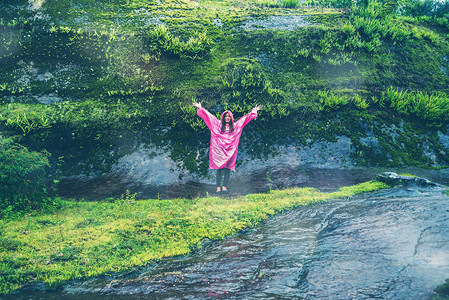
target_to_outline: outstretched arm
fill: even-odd
[[[242,128],[252,120],[256,118],[258,116],[257,112],[264,107],[262,105],[258,105],[252,109],[250,113],[242,117],[236,122],[236,126],[241,126],[241,128]]]
[[[202,107],[201,103],[195,103],[197,102],[191,104],[196,107],[198,109],[197,111],[197,115],[202,118],[205,122],[208,128],[212,131],[215,127],[219,126],[220,121],[213,115],[204,108]]]

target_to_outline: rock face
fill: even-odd
[[[410,184],[415,184],[421,186],[436,186],[439,185],[426,179],[421,177],[407,176],[403,175],[399,175],[393,172],[385,172],[377,175],[376,180],[380,181],[392,186]]]

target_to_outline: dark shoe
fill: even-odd
[[[230,192],[228,190],[224,190],[223,189],[222,194],[228,194]]]
[[[216,191],[217,196],[218,195],[222,194],[222,191]]]

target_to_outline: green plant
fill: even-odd
[[[441,125],[449,121],[449,96],[444,93],[436,93],[428,94],[421,91],[411,92],[402,91],[391,87],[382,93],[380,99],[376,100],[381,107],[387,107],[392,108],[402,114],[407,115],[414,115],[426,121],[428,125]]]
[[[272,7],[279,7],[279,4],[277,0],[257,0],[256,3],[261,6]]]
[[[162,53],[178,56],[182,58],[185,57],[194,60],[202,58],[212,50],[214,43],[207,35],[206,31],[201,32],[195,31],[192,34],[186,41],[182,41],[180,37],[172,35],[164,25],[158,25],[149,31],[149,48],[155,54],[157,59]]]
[[[436,300],[439,299],[443,300],[449,298],[449,279],[446,279],[444,283],[440,285],[434,290],[436,294],[431,298]]]
[[[41,208],[47,204],[48,200],[46,196],[47,193],[45,183],[46,167],[49,166],[48,158],[49,154],[44,152],[44,153],[31,152],[26,148],[9,140],[0,137],[0,210],[18,211],[22,211]]]
[[[281,5],[282,7],[291,8],[295,8],[299,6],[300,4],[299,0],[281,0]]]
[[[47,128],[51,127],[51,125],[48,118],[45,115],[37,116],[28,115],[24,112],[18,114],[11,118],[6,118],[6,125],[12,127],[20,128],[24,135],[30,133],[30,132],[39,128]]]
[[[68,261],[76,259],[81,249],[80,247],[75,247],[67,246],[66,248],[60,249],[55,253],[50,255],[50,261],[53,262],[61,262]]]
[[[356,107],[362,109],[366,109],[369,105],[364,98],[363,98],[359,95],[355,95],[353,98],[353,102]]]
[[[346,96],[338,95],[329,91],[318,91],[319,100],[320,104],[319,110],[321,111],[328,110],[326,111],[334,110],[338,109],[348,104],[349,100]]]
[[[126,190],[125,194],[123,194],[116,200],[122,203],[134,203],[136,201],[136,197],[137,193],[131,194],[129,190]]]
[[[182,113],[181,116],[182,121],[191,126],[193,130],[197,131],[197,130],[206,128],[206,126],[203,120],[199,118],[193,118],[193,117],[196,113],[196,108],[190,103],[184,104],[181,102],[179,102],[179,106]],[[196,98],[192,98],[192,103],[197,102]]]

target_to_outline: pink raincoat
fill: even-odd
[[[233,114],[229,111],[223,112],[220,121],[213,115],[202,107],[197,109],[197,114],[204,120],[211,133],[209,157],[209,169],[216,169],[227,168],[235,171],[235,165],[237,156],[239,140],[244,126],[257,117],[257,110],[253,109],[250,113],[242,117],[234,123]],[[234,128],[234,132],[221,132],[221,128],[225,113],[229,113]]]

